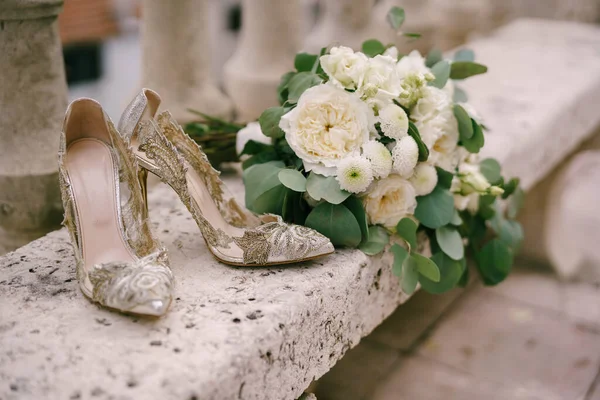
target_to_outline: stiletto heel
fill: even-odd
[[[175,190],[194,218],[210,251],[219,260],[230,265],[270,265],[291,263],[314,259],[331,253],[335,250],[328,238],[309,228],[285,223],[279,216],[271,215],[262,216],[260,220],[250,212],[241,208],[235,201],[225,199],[223,183],[219,177],[219,172],[212,168],[204,152],[183,130],[174,120],[169,112],[164,112],[155,117],[160,101],[158,94],[145,88],[132,102],[125,111],[119,124],[119,131],[130,144],[140,165],[158,176]]]
[[[138,173],[137,165],[128,146],[118,133],[98,103],[90,99],[79,99],[69,105],[65,118],[59,150],[59,169],[60,185],[65,213],[64,223],[70,234],[76,260],[77,275],[81,290],[87,297],[107,307],[130,313],[158,316],[166,312],[172,300],[173,277],[168,264],[167,254],[152,235],[147,221],[143,193],[140,184],[145,172]]]
[[[147,188],[147,181],[148,171],[144,168],[140,167],[137,174],[138,180],[140,186],[142,198],[144,205],[143,212],[144,210],[143,216],[144,220],[148,218],[148,206],[147,193],[148,195]]]

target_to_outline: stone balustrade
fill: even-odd
[[[58,138],[67,101],[67,89],[56,17],[62,8],[62,0],[31,0],[27,1],[3,0],[0,4],[0,255],[23,245],[59,227],[63,215],[58,186],[57,163]]]
[[[159,185],[150,194],[150,214],[155,230],[168,249],[177,280],[176,299],[168,316],[158,319],[144,319],[111,312],[87,301],[78,290],[72,254],[65,230],[56,231],[0,259],[0,398],[93,398],[272,399],[294,399],[384,319],[406,299],[391,271],[390,255],[369,258],[357,250],[339,250],[328,258],[305,264],[274,268],[233,268],[216,262],[211,256],[190,216],[170,189]],[[519,176],[533,199],[544,181],[554,181],[555,169],[595,134],[600,118],[594,107],[600,99],[600,28],[581,24],[526,20],[511,24],[490,37],[467,44],[490,69],[490,74],[472,78],[461,86],[469,92],[473,106],[483,114],[489,130],[484,156],[496,156],[508,174]],[[527,250],[539,244],[540,231],[531,226],[527,232]],[[230,175],[227,180],[236,197],[244,197],[240,179]],[[569,184],[593,180],[591,174],[567,173]]]

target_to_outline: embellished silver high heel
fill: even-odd
[[[257,265],[261,266],[291,263],[309,260],[333,253],[334,248],[328,238],[310,228],[285,223],[279,216],[269,215],[258,217],[241,207],[232,199],[226,199],[224,195],[224,185],[219,176],[219,172],[212,168],[204,152],[183,130],[167,111],[155,116],[160,103],[158,94],[148,89],[143,89],[127,108],[119,122],[119,131],[130,144],[140,165],[160,178],[174,189],[193,216],[211,253],[219,260],[229,265]]]
[[[146,218],[146,209],[139,184],[138,170],[135,158],[97,101],[85,98],[76,100],[69,105],[64,122],[59,151],[59,179],[65,214],[64,224],[69,231],[76,259],[77,279],[84,295],[106,307],[130,313],[159,316],[166,312],[172,300],[173,276],[169,266],[166,252],[153,237]]]

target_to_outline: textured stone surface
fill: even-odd
[[[485,125],[490,128],[482,156],[492,156],[498,159],[508,175],[519,176],[524,188],[529,189],[548,174],[562,160],[590,135],[600,123],[600,117],[596,105],[600,99],[600,28],[592,25],[526,19],[513,22],[488,38],[475,41],[465,46],[475,51],[476,59],[489,67],[488,73],[479,77],[474,77],[460,84],[468,93],[469,100],[483,117]]]
[[[204,399],[297,399],[313,380],[328,371],[341,356],[372,330],[406,298],[400,291],[387,259],[369,258],[357,250],[342,250],[327,258],[306,264],[277,268],[233,268],[215,261],[209,253],[197,228],[172,191],[161,185],[152,191],[150,212],[160,238],[168,248],[177,283],[174,303],[167,317],[156,320],[126,316],[100,308],[86,300],[80,292],[75,278],[74,261],[65,230],[55,232],[0,259],[0,398],[7,400],[26,398],[68,398],[80,394],[82,398],[149,399],[153,398]],[[235,193],[242,194],[240,181],[232,183]]]
[[[60,10],[63,1],[51,0],[30,0],[17,2],[11,0],[0,2],[0,83],[0,165],[0,255],[23,245],[57,228],[61,220],[62,209],[57,184],[58,180],[56,154],[59,134],[67,98],[67,94],[60,40],[57,27],[56,16]]]
[[[473,376],[478,380],[500,382],[513,395],[501,397],[507,399],[516,398],[520,394],[542,399],[582,399],[600,367],[600,338],[597,326],[572,321],[557,312],[532,306],[492,294],[489,290],[483,288],[460,300],[458,306],[446,315],[443,323],[418,351],[420,355]]]

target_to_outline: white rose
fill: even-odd
[[[249,140],[253,140],[260,143],[268,144],[272,144],[272,140],[268,137],[263,134],[258,122],[250,122],[236,134],[236,152],[239,156],[246,144]]]
[[[383,55],[386,56],[393,58],[393,59],[398,60],[399,53],[397,48],[395,46],[391,46],[384,51]]]
[[[370,224],[379,224],[389,228],[395,227],[400,220],[405,217],[413,214],[417,204],[415,191],[410,182],[393,173],[386,178],[379,180],[372,184],[366,195],[362,198]]]
[[[430,149],[430,154],[428,160],[431,163],[448,171],[454,171],[459,162],[458,143],[459,136],[457,128],[450,127],[446,128],[440,128],[440,134],[429,149]]]
[[[407,55],[401,58],[397,64],[396,69],[400,77],[403,78],[408,75],[412,73],[420,73],[424,75],[431,74],[430,70],[426,67],[425,60],[417,50],[413,50]]]
[[[357,95],[328,84],[321,84],[306,90],[301,96],[296,107],[281,118],[280,127],[285,133],[286,140],[297,156],[303,160],[305,171],[314,171],[325,176],[335,176],[337,166],[341,159],[349,155],[360,154],[361,146],[368,141],[374,117],[370,109]]]
[[[360,95],[368,104],[377,109],[381,109],[393,99],[398,97],[402,88],[400,79],[395,68],[396,64],[396,60],[390,56],[379,55],[368,60],[368,65],[365,71],[362,82],[357,91]]]
[[[368,63],[368,58],[362,53],[356,53],[350,48],[342,46],[331,48],[330,53],[320,57],[320,62],[321,66],[328,76],[333,84],[342,88],[355,89],[360,85],[363,76]]]

